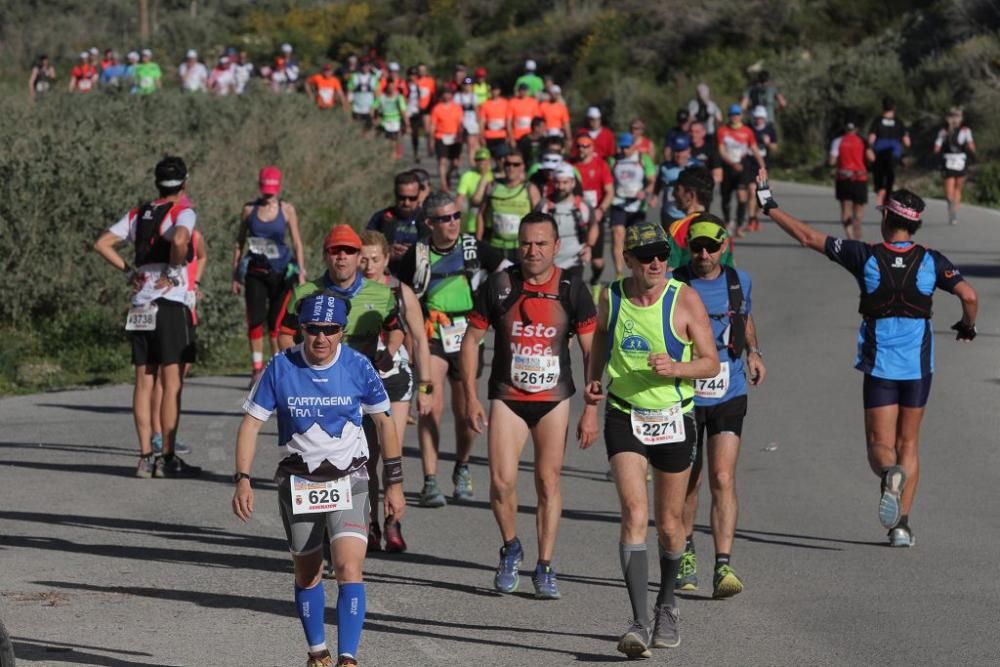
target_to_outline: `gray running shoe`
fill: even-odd
[[[187,478],[196,477],[200,475],[202,471],[201,467],[190,465],[178,456],[174,455],[168,459],[165,457],[157,457],[155,476],[167,478]]]
[[[649,648],[652,638],[652,633],[651,629],[633,621],[628,630],[622,635],[617,646],[617,650],[626,655],[629,659],[650,658],[652,654]]]
[[[900,500],[906,480],[906,473],[901,466],[896,465],[888,468],[884,471],[882,479],[882,491],[879,506],[879,519],[884,528],[891,529],[899,523],[901,516]]]
[[[136,477],[148,479],[154,476],[156,468],[156,458],[151,454],[144,456],[140,456],[136,471]]]
[[[452,480],[455,486],[453,497],[454,501],[469,501],[474,499],[473,484],[471,473],[468,465],[458,465],[453,473]]]
[[[915,539],[909,526],[899,525],[888,532],[889,543],[891,547],[911,547],[915,545]]]
[[[186,455],[191,453],[192,449],[190,445],[178,439],[175,439],[174,448],[174,454],[182,454]]]
[[[665,605],[658,605],[653,608],[654,618],[654,626],[652,636],[652,647],[657,648],[673,648],[680,645],[680,640],[678,627],[679,609],[675,607],[671,608]]]
[[[425,479],[424,485],[421,491],[419,501],[420,506],[425,507],[436,508],[445,506],[447,501],[438,484],[436,478],[431,477]]]

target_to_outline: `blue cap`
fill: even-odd
[[[676,134],[671,140],[669,148],[673,151],[678,152],[690,149],[691,141],[687,134]]]
[[[729,115],[742,115],[743,110],[740,104],[736,103],[730,105],[729,110]]]
[[[617,135],[617,144],[619,147],[626,148],[631,147],[634,143],[634,138],[632,134],[628,132],[622,132]]]
[[[348,319],[348,305],[346,301],[328,294],[316,294],[308,297],[299,304],[298,311],[298,320],[300,324],[313,323],[330,323],[345,326]]]

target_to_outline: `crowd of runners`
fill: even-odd
[[[878,516],[893,547],[915,544],[909,516],[919,475],[918,440],[933,371],[932,293],[939,288],[960,299],[964,316],[953,327],[960,341],[976,337],[977,294],[949,259],[912,241],[922,222],[923,200],[911,191],[893,189],[891,166],[910,141],[888,98],[866,141],[850,123],[831,149],[847,240],[826,236],[781,210],[767,182],[768,158],[779,146],[773,122],[785,101],[765,73],[724,115],[703,85],[657,151],[639,118],[616,136],[606,125],[600,108],[590,107],[576,129],[556,86],[529,60],[509,99],[479,71],[456,67],[454,79],[436,83],[420,65],[401,75],[398,65],[362,58],[339,77],[327,66],[304,85],[321,108],[348,107],[366,133],[377,126],[399,156],[402,133],[411,134],[415,159],[425,148],[437,158],[438,188],[420,166],[396,174],[391,203],[364,221],[330,228],[320,248],[303,247],[296,206],[282,199],[283,175],[278,165],[260,169],[257,198],[243,207],[231,255],[232,291],[244,297],[253,376],[236,442],[233,511],[245,522],[256,511],[251,469],[261,427],[274,414],[284,454],[276,474],[280,513],[294,565],[294,599],[307,641],[309,665],[356,665],[366,602],[362,568],[367,551],[405,552],[402,448],[413,407],[423,470],[417,505],[424,511],[477,498],[469,463],[476,437],[485,433],[489,465],[488,497],[501,537],[493,586],[503,594],[518,591],[524,554],[517,523],[519,461],[529,436],[533,442],[538,554],[530,574],[536,598],[561,598],[555,558],[561,506],[560,477],[571,425],[584,449],[602,439],[622,510],[619,553],[632,616],[616,647],[631,659],[680,644],[677,591],[698,588],[700,570],[692,537],[702,469],[708,468],[713,542],[712,595],[724,599],[744,590],[732,556],[738,510],[735,475],[750,386],[760,386],[767,375],[753,314],[752,277],[734,264],[733,241],[767,217],[805,246],[823,253],[855,275],[861,293],[857,367],[862,373],[869,464],[880,482]],[[128,212],[97,239],[95,250],[123,274],[132,291],[126,322],[136,374],[133,408],[140,449],[138,477],[183,477],[201,474],[177,454],[192,450],[177,440],[184,375],[194,361],[200,280],[209,256],[187,194],[187,167],[180,157],[166,157],[155,166],[156,197]],[[960,193],[962,168],[949,156],[974,150],[970,132],[953,112],[937,143]],[[873,163],[881,213],[881,244],[858,241],[869,163]],[[327,648],[322,615],[326,558],[337,585],[337,651]],[[661,582],[653,607],[648,606],[649,560],[646,548],[651,496]],[[450,486],[439,478],[439,448],[454,441]],[[580,351],[584,383],[578,392],[573,379],[573,338]],[[325,272],[307,276],[306,256],[321,251]],[[488,353],[490,372],[484,404],[478,387]],[[446,404],[454,417],[454,435],[442,433]],[[615,276],[601,282],[608,245]],[[709,213],[718,188],[723,217]],[[125,241],[135,246],[127,258],[115,249]],[[583,416],[569,423],[574,399]],[[959,202],[948,197],[953,219]]]

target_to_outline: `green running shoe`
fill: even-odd
[[[697,569],[697,561],[695,552],[686,550],[682,556],[678,573],[675,583],[675,590],[688,591],[697,590],[698,586]]]
[[[736,595],[743,590],[743,584],[730,565],[719,565],[715,570],[713,581],[713,598],[728,598]]]
[[[439,486],[435,477],[425,477],[424,485],[420,493],[419,502],[420,506],[435,508],[446,506],[446,499]]]
[[[474,499],[473,482],[470,469],[467,465],[460,465],[455,468],[452,476],[452,480],[455,486],[453,496],[453,500],[458,501],[470,501]]]

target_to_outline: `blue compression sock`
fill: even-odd
[[[347,655],[356,659],[366,611],[366,603],[365,588],[363,583],[341,583],[339,587],[337,606],[338,640],[338,656]]]
[[[325,595],[322,581],[315,586],[306,590],[295,585],[295,595],[296,609],[302,624],[310,652],[317,653],[326,649],[324,624],[325,606]]]

